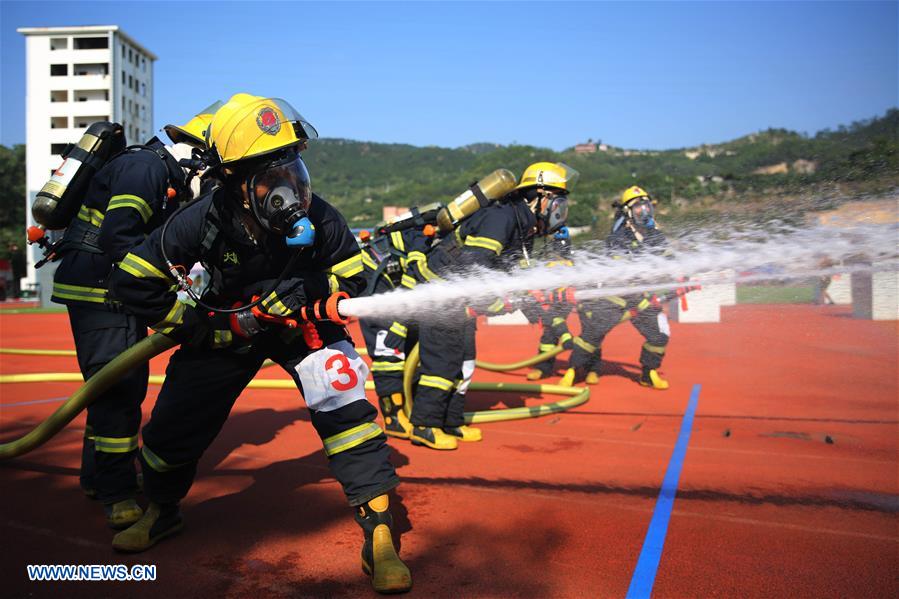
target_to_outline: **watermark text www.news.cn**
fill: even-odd
[[[156,581],[156,565],[138,564],[129,567],[123,564],[84,564],[80,565],[27,565],[27,573],[30,581]]]

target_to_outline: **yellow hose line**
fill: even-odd
[[[477,360],[476,366],[485,370],[494,371],[510,371],[528,367],[552,358],[565,351],[560,345],[548,351],[518,362],[505,364],[501,363],[494,363]]]
[[[473,383],[469,386],[471,390],[509,392],[541,393],[571,396],[566,399],[537,406],[490,410],[473,412],[465,412],[465,422],[470,423],[484,423],[537,417],[566,410],[585,403],[590,399],[589,387],[565,387],[557,385],[512,383]],[[411,416],[414,399],[412,388],[415,375],[420,363],[419,345],[417,343],[406,357],[403,385],[405,399],[403,409],[407,416]]]
[[[9,348],[0,348],[0,354],[17,355],[49,356],[76,356],[76,350],[55,350],[33,349]]]
[[[24,436],[9,442],[0,444],[0,460],[9,459],[25,454],[46,442],[63,428],[100,394],[107,390],[129,370],[148,361],[153,357],[177,345],[175,341],[162,335],[154,334],[144,339],[123,352],[102,368],[80,387],[44,421]],[[67,381],[83,382],[79,373],[52,373],[65,377]],[[30,378],[33,383],[36,375],[5,375],[3,379],[14,377],[19,382],[24,382],[22,377]]]

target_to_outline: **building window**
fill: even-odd
[[[108,90],[76,90],[74,93],[75,101],[77,102],[98,101],[96,100],[104,101],[108,101]]]
[[[51,154],[56,155],[62,155],[65,149],[68,144],[64,143],[52,143],[51,146]]]
[[[51,51],[64,50],[68,49],[68,38],[50,38],[50,47]]]
[[[142,72],[146,72],[146,59],[147,58],[143,57],[141,59],[141,66]]]
[[[109,71],[109,67],[108,63],[84,63],[80,64],[75,64],[73,68],[74,74],[78,76],[85,76],[108,75]]]
[[[146,97],[146,85],[145,83],[141,83],[140,88],[141,86],[141,95],[144,97]]]
[[[133,77],[130,75],[128,75],[128,83],[127,85],[129,89],[132,89],[133,87]]]
[[[131,48],[129,48],[128,51],[128,61],[129,63],[133,63],[133,53]]]
[[[109,43],[108,37],[104,36],[100,37],[74,37],[74,50],[101,49],[105,49],[109,47],[108,43]]]
[[[122,96],[121,99],[122,108],[121,109],[123,113],[125,112],[126,108],[126,100],[124,96]]]
[[[63,102],[68,102],[68,90],[52,90],[50,93],[50,100],[52,103]]]
[[[51,129],[63,129],[68,127],[68,117],[50,117],[50,125]]]
[[[126,56],[126,48],[124,44],[122,44],[121,47],[121,53],[123,60]]]
[[[105,115],[98,116],[80,116],[74,117],[75,123],[75,128],[86,128],[92,124],[96,122],[103,121],[108,121],[109,117]]]
[[[68,76],[68,64],[50,64],[50,76]]]

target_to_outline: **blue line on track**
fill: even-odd
[[[32,405],[65,401],[69,397],[61,397],[59,398],[55,398],[40,400],[35,400],[12,403],[4,404],[0,404],[0,410],[11,407],[24,406]]]
[[[651,594],[661,557],[681,471],[690,437],[701,386],[697,383],[692,390],[688,406],[683,417],[681,429],[666,472],[638,561],[634,571],[626,597],[628,599],[648,599]]]

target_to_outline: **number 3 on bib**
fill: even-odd
[[[328,373],[331,380],[331,386],[336,390],[342,392],[348,391],[358,385],[358,376],[352,368],[345,354],[339,353],[330,356],[325,363],[325,368]]]

